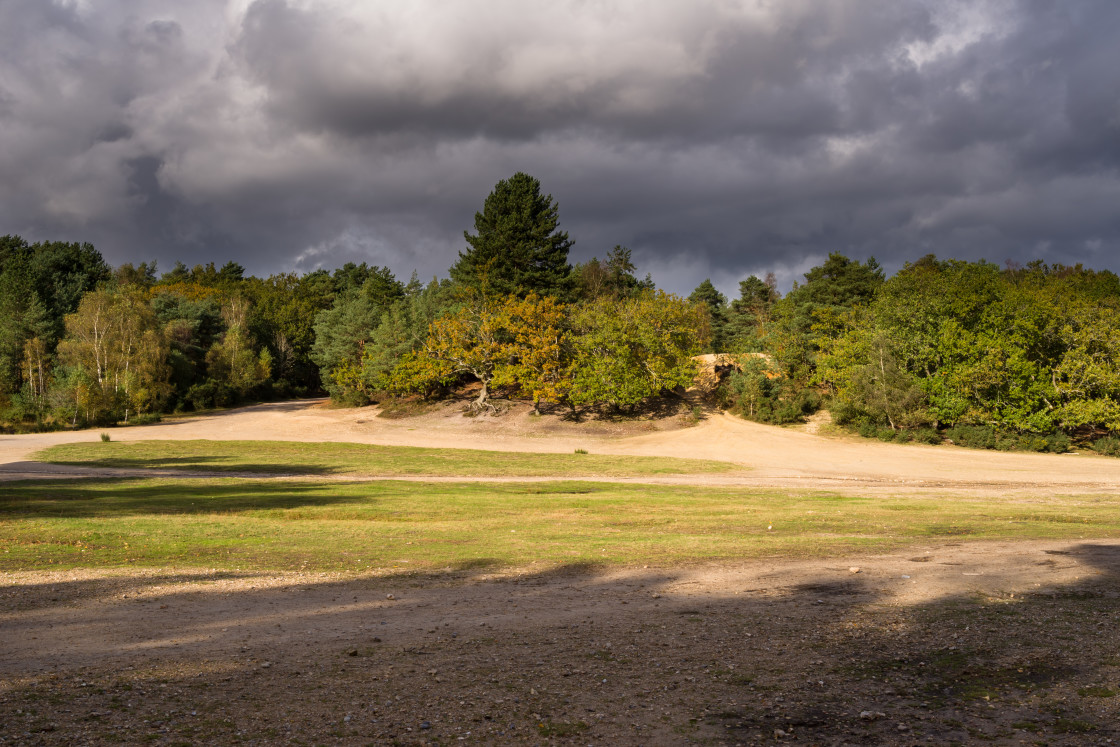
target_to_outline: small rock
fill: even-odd
[[[356,657],[359,655],[359,651],[356,649],[354,649],[350,651],[349,650],[348,655],[352,657]]]
[[[775,739],[780,739],[787,736],[787,732],[781,729],[774,729],[773,735]]]
[[[861,572],[861,571],[860,567],[854,566],[853,566],[848,569],[850,573],[857,574]]]
[[[382,640],[378,637],[375,637],[371,640],[376,643],[380,643],[381,641]]]
[[[261,668],[270,668],[273,664],[269,661],[267,661],[261,664]]]
[[[906,724],[904,723],[900,723],[896,725],[899,732],[903,732],[908,731],[910,727]]]
[[[859,715],[860,719],[865,720],[871,721],[876,720],[880,718],[884,718],[886,715],[885,713],[867,710],[864,710]]]
[[[420,724],[420,729],[423,730],[427,730],[431,728],[431,726],[430,722],[426,721],[425,721]]]
[[[395,596],[391,593],[388,594],[387,593],[385,599],[390,600],[395,600]]]
[[[530,694],[533,695],[537,695],[537,692],[534,687],[530,689]]]

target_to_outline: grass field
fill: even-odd
[[[170,479],[68,480],[8,483],[0,500],[0,570],[135,566],[199,567],[230,570],[310,570],[399,572],[478,568],[543,567],[568,564],[662,565],[765,556],[821,556],[863,551],[883,551],[934,538],[974,539],[1120,537],[1120,500],[1112,498],[979,499],[926,497],[865,498],[827,494],[793,495],[786,492],[579,482],[435,484],[393,481],[335,483],[218,478],[188,480]]]
[[[371,445],[348,443],[314,443],[271,441],[190,441],[151,441],[66,444],[49,448],[35,456],[41,461],[59,464],[119,468],[181,469],[214,472],[246,472],[325,475],[508,477],[561,477],[585,475],[612,477],[633,477],[672,474],[724,473],[746,469],[726,462],[706,460],[584,454],[529,453]]]

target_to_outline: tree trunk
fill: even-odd
[[[486,379],[480,379],[482,387],[478,397],[473,404],[475,408],[480,409],[486,406],[489,396],[488,383]]]

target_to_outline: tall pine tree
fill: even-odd
[[[483,210],[475,215],[475,235],[463,232],[469,247],[449,270],[452,280],[490,295],[526,295],[533,292],[566,300],[570,294],[571,276],[568,254],[572,244],[566,232],[558,230],[558,207],[551,195],[542,195],[540,181],[521,171],[500,182],[485,200]]]

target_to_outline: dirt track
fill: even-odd
[[[21,744],[543,744],[970,744],[1106,744],[1119,739],[1120,665],[1120,542],[1087,539],[1075,542],[956,543],[937,540],[895,554],[810,561],[776,560],[671,568],[521,570],[497,576],[466,573],[391,577],[221,573],[179,569],[9,573],[0,587],[0,740]],[[516,413],[498,419],[465,419],[446,409],[407,422],[373,418],[370,410],[332,410],[315,403],[285,403],[111,433],[115,440],[178,438],[323,440],[515,450],[688,456],[727,459],[752,468],[742,484],[869,492],[1117,494],[1120,461],[1095,457],[1001,454],[942,447],[888,445],[765,427],[715,415],[690,428],[679,422],[568,423]],[[28,462],[30,454],[48,444],[99,438],[91,432],[0,438],[0,473],[49,477],[67,471]]]

